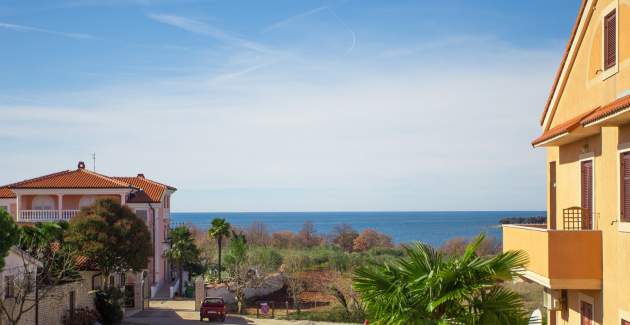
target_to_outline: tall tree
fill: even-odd
[[[109,286],[109,276],[114,273],[119,273],[131,270],[140,271],[148,266],[148,260],[152,255],[151,235],[144,221],[136,216],[128,207],[123,206],[112,200],[97,200],[94,205],[82,209],[70,222],[69,232],[66,241],[70,243],[93,263],[97,266],[103,275],[105,285]]]
[[[183,265],[190,265],[198,262],[199,258],[200,252],[194,241],[192,234],[187,226],[180,226],[170,230],[168,237],[170,248],[165,255],[171,262],[176,264],[178,268],[179,284],[179,291],[180,295],[183,295]]]
[[[1,223],[0,233],[9,229],[18,230],[19,238],[15,244],[17,249],[13,250],[19,259],[18,265],[13,264],[7,274],[12,276],[11,295],[0,299],[0,318],[6,319],[9,324],[21,324],[24,316],[35,308],[36,302],[45,299],[61,299],[55,289],[57,285],[78,280],[80,276],[76,269],[76,251],[72,250],[63,241],[63,237],[67,224],[45,223],[39,223],[33,226],[24,226],[19,228],[3,219]]]
[[[517,275],[527,261],[526,253],[519,251],[511,251],[492,256],[478,256],[476,252],[485,237],[481,235],[469,244],[461,256],[447,256],[428,245],[418,243],[411,247],[406,247],[406,255],[393,264],[375,265],[356,269],[353,280],[353,287],[360,293],[368,314],[376,324],[442,324],[501,325],[528,324],[528,318],[519,295],[500,285],[501,281],[510,280]]]
[[[13,220],[11,216],[4,209],[0,209],[0,271],[4,268],[5,263],[4,260],[8,253],[11,247],[17,244],[19,237],[20,232],[17,225]]]
[[[210,238],[214,238],[217,242],[218,252],[218,281],[221,282],[221,275],[222,267],[221,269],[222,249],[222,242],[224,238],[229,238],[230,234],[231,225],[224,219],[220,218],[216,218],[212,220],[212,227],[208,230],[208,234]]]

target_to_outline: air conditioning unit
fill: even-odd
[[[560,299],[559,298],[560,293],[557,291],[545,290],[543,293],[543,307],[551,311],[561,310],[562,308],[562,304]]]

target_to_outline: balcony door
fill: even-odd
[[[593,305],[584,301],[581,301],[580,312],[581,316],[581,320],[580,325],[593,325]]]
[[[581,162],[581,207],[583,210],[581,224],[583,230],[589,229],[593,229],[593,218],[594,214],[593,207],[594,206],[593,201],[593,160],[586,160]]]

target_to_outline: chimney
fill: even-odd
[[[79,161],[78,164],[78,169],[85,169],[85,163],[83,161]]]
[[[142,173],[138,173],[137,176],[139,178],[145,178],[144,174]]]

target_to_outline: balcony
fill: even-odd
[[[575,208],[564,209],[562,225],[567,229],[557,230],[546,229],[546,225],[503,225],[503,251],[514,250],[522,250],[528,254],[529,262],[523,276],[528,279],[551,289],[589,289],[598,290],[602,288],[602,234],[600,230],[595,230],[597,222],[588,221],[575,213]],[[587,218],[591,220],[598,218]]]
[[[18,222],[38,222],[59,221],[63,220],[68,221],[73,217],[81,211],[79,210],[20,210],[18,214]]]

